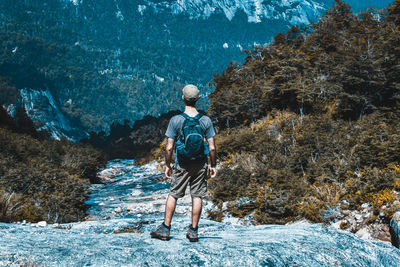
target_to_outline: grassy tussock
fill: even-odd
[[[102,154],[96,150],[87,146],[79,145],[68,141],[40,140],[25,134],[16,133],[5,128],[0,128],[0,145],[2,149],[0,153],[0,201],[1,221],[17,221],[26,220],[32,222],[44,220],[48,222],[66,222],[77,221],[84,218],[87,207],[84,203],[88,196],[87,189],[91,182],[95,182],[98,169],[105,164]]]
[[[293,219],[306,218],[312,221],[321,222],[329,220],[325,215],[328,209],[334,209],[345,199],[354,210],[364,202],[369,202],[379,211],[385,204],[387,220],[392,215],[393,209],[389,208],[397,200],[393,191],[399,188],[400,171],[398,160],[400,133],[396,124],[382,116],[374,114],[366,116],[355,122],[329,119],[325,116],[306,115],[302,116],[289,112],[277,111],[249,127],[234,129],[228,129],[219,134],[217,141],[219,155],[223,162],[219,175],[210,182],[214,202],[233,201],[238,203],[229,208],[231,213],[240,217],[254,212],[254,220],[258,223],[284,223]],[[244,203],[239,199],[247,198]]]
[[[400,57],[398,46],[400,38],[400,1],[396,0],[384,13],[379,21],[370,11],[357,15],[353,14],[349,5],[338,0],[319,22],[309,27],[294,27],[287,32],[278,34],[270,45],[247,51],[248,57],[243,65],[231,64],[221,74],[214,77],[215,90],[210,96],[211,103],[209,112],[219,130],[217,145],[223,167],[210,186],[214,202],[221,207],[212,215],[217,218],[221,216],[222,202],[229,201],[228,212],[240,217],[252,214],[255,223],[280,223],[303,218],[318,222],[328,221],[332,209],[359,209],[363,203],[368,202],[374,207],[375,214],[384,213],[384,220],[389,220],[397,206],[399,185],[400,122],[400,82],[398,72]]]

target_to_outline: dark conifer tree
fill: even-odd
[[[0,103],[0,126],[5,126],[10,128],[10,129],[14,130],[17,128],[16,124],[14,120],[8,113]]]
[[[388,9],[389,12],[387,20],[393,22],[397,25],[400,25],[400,0],[395,0],[391,6]]]
[[[17,108],[15,116],[15,119],[17,127],[18,132],[28,134],[34,137],[38,137],[38,133],[37,133],[35,125],[31,119],[27,114],[25,108],[21,106],[22,107]]]

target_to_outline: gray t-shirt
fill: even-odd
[[[182,115],[176,115],[171,118],[165,135],[170,138],[177,140],[178,137],[181,133],[185,119]],[[206,138],[207,139],[211,138],[215,136],[215,133],[213,125],[210,118],[207,116],[203,115],[199,120],[200,125],[203,130],[204,134]]]

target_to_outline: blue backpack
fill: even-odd
[[[181,133],[176,143],[176,150],[177,158],[179,163],[188,163],[199,160],[204,159],[207,153],[208,147],[207,143],[205,140],[204,134],[199,121],[202,116],[199,112],[195,117],[191,117],[184,113],[181,114],[185,119],[182,129]]]

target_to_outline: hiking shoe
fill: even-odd
[[[190,225],[187,231],[186,237],[188,238],[190,242],[198,242],[198,227],[194,228]]]
[[[157,238],[161,240],[167,241],[170,240],[170,227],[168,227],[163,223],[157,227],[156,230],[152,231],[150,234],[152,238]]]

